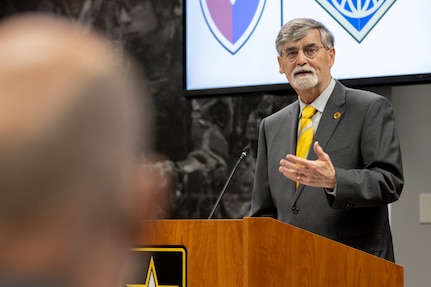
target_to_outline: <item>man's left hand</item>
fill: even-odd
[[[281,159],[279,170],[284,176],[295,182],[309,186],[326,188],[331,190],[336,187],[336,173],[331,160],[328,154],[324,152],[318,142],[314,142],[313,148],[318,158],[317,160],[309,160],[301,158],[291,154],[288,154],[285,159]]]

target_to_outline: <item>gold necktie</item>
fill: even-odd
[[[313,129],[311,117],[316,113],[316,109],[310,105],[306,105],[303,110],[300,121],[298,138],[297,143],[296,154],[298,157],[305,158],[307,157],[309,150],[311,146],[314,134]],[[295,185],[298,186],[298,181]]]

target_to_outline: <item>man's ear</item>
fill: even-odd
[[[332,67],[334,63],[335,59],[335,55],[336,53],[335,48],[332,48],[328,50],[329,55],[330,59],[330,64],[331,62],[330,66]]]
[[[281,56],[277,56],[277,58],[279,66],[279,72],[280,74],[284,74],[285,73],[283,67],[282,62],[282,58]]]

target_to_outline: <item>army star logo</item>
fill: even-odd
[[[150,264],[148,270],[145,284],[127,284],[127,287],[179,287],[176,285],[159,285],[159,284],[156,271],[153,257],[151,257],[150,262]]]
[[[397,0],[317,0],[315,1],[323,7],[359,44],[364,39],[396,1]]]

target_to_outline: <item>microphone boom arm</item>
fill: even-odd
[[[223,187],[221,192],[217,200],[208,217],[208,219],[211,219],[212,218],[220,203],[222,198],[228,187],[235,173],[237,168],[244,158],[247,156],[250,149],[249,145],[248,147],[247,145],[243,150],[240,157],[239,158],[236,163]]]

